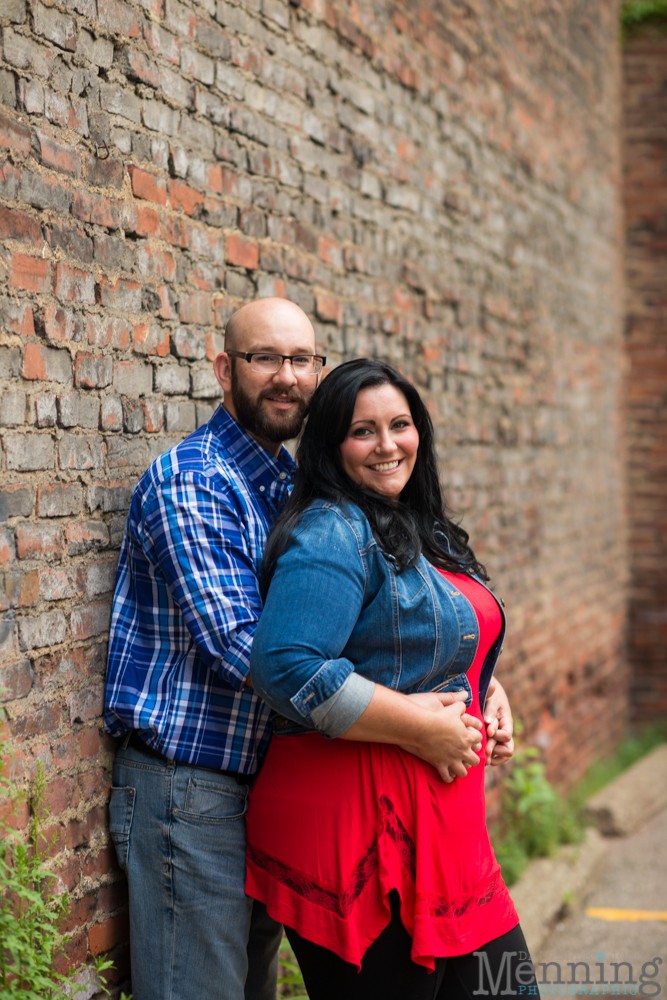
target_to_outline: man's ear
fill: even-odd
[[[222,352],[216,356],[213,362],[213,367],[215,375],[224,392],[229,392],[231,389],[231,360],[229,356],[226,352]]]

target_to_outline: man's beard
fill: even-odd
[[[236,378],[232,378],[231,394],[238,422],[249,432],[259,438],[272,443],[279,443],[295,438],[300,432],[311,402],[294,390],[265,389],[254,397],[250,396]],[[287,401],[292,401],[297,404],[294,410],[284,412],[276,411],[272,414],[267,413],[261,402],[269,396]]]

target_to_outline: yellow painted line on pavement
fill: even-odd
[[[627,909],[609,908],[590,908],[585,911],[587,916],[609,921],[667,921],[667,910],[659,911]]]

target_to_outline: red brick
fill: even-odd
[[[56,816],[67,809],[74,808],[78,805],[79,797],[79,793],[76,782],[74,778],[58,778],[47,785],[45,791],[44,803],[46,808],[50,811],[51,815]]]
[[[129,79],[135,79],[157,89],[160,85],[159,74],[156,64],[133,45],[128,45],[122,51],[120,63],[122,70]]]
[[[81,759],[85,759],[96,756],[99,751],[100,746],[99,735],[99,729],[96,727],[91,727],[80,731],[77,735],[78,751]]]
[[[46,166],[67,174],[77,177],[81,177],[81,154],[80,150],[62,142],[49,134],[36,130],[36,136],[40,146],[40,160]]]
[[[29,242],[38,246],[42,238],[42,230],[39,221],[36,217],[25,212],[0,206],[0,239],[11,239],[23,242]]]
[[[144,277],[157,278],[172,282],[175,276],[175,263],[173,255],[169,252],[162,249],[148,246],[141,246],[137,252],[137,260],[139,273]]]
[[[141,38],[141,23],[136,10],[120,0],[105,0],[99,5],[98,16],[100,25],[115,35],[125,35],[131,38]]]
[[[170,216],[162,221],[160,229],[160,237],[173,245],[178,246],[183,249],[188,249],[190,242],[190,233],[189,224],[182,217],[174,216]]]
[[[134,205],[131,216],[127,224],[128,231],[137,235],[150,237],[157,235],[160,227],[160,211],[147,205]]]
[[[42,570],[39,575],[39,585],[42,598],[47,601],[60,600],[82,596],[84,591],[84,567],[67,567],[48,570]]]
[[[127,940],[129,933],[129,920],[127,912],[111,917],[101,923],[93,925],[88,931],[90,953],[95,956],[107,951],[111,948]]]
[[[170,334],[168,329],[162,329],[154,323],[150,324],[142,323],[133,328],[133,348],[136,353],[147,355],[156,355],[163,357],[169,355],[170,343]]]
[[[96,835],[107,832],[109,820],[108,813],[108,806],[103,807],[95,807],[89,811],[86,817],[86,836],[88,840],[92,840]]]
[[[98,297],[101,304],[125,313],[136,314],[142,312],[142,289],[140,284],[135,281],[118,278],[114,281],[103,275],[100,279],[98,286]]]
[[[15,561],[15,550],[14,535],[11,529],[2,528],[0,531],[0,565],[5,565]]]
[[[13,701],[27,696],[32,686],[32,678],[29,660],[22,660],[0,666],[0,701]]]
[[[95,355],[84,352],[78,352],[75,358],[74,369],[75,386],[86,388],[98,388],[105,387],[111,383],[113,372],[113,366],[112,359],[107,356]]]
[[[73,195],[71,211],[73,216],[81,220],[111,229],[118,229],[120,221],[120,203],[100,194],[92,194],[86,191],[76,190]]]
[[[50,261],[37,257],[33,257],[18,253],[14,253],[11,260],[10,279],[10,286],[38,293],[48,292]]]
[[[93,878],[96,876],[110,874],[119,870],[115,850],[111,847],[106,847],[101,849],[96,857],[89,855],[84,857],[82,867],[83,875],[88,878]]]
[[[77,765],[77,743],[76,739],[72,734],[68,736],[55,740],[52,746],[52,751],[54,763],[58,771],[64,771],[72,769]]]
[[[95,301],[95,285],[93,275],[89,272],[62,262],[58,262],[55,267],[54,276],[54,292],[59,299],[66,301],[72,301],[86,305],[92,305]]]
[[[0,802],[0,822],[4,823],[9,829],[16,830],[23,830],[27,828],[30,817],[30,808],[29,803],[25,798],[18,801],[6,801]]]
[[[80,883],[82,871],[82,864],[80,856],[75,855],[69,857],[65,862],[58,867],[58,875],[59,879],[65,886],[69,893]]]
[[[31,141],[31,131],[29,126],[16,121],[13,117],[0,111],[0,146],[11,149],[22,155],[27,156],[30,151]]]
[[[40,657],[33,661],[34,679],[35,687],[39,690],[67,686],[80,679],[85,673],[84,651],[80,648],[75,649],[61,650],[55,653]]]
[[[119,350],[127,350],[130,344],[130,327],[126,320],[119,318],[96,315],[90,317],[88,321],[87,335],[89,343],[97,347],[104,347],[111,346]]]
[[[128,168],[131,177],[132,191],[135,197],[162,205],[166,205],[167,195],[167,190],[166,183],[164,179],[140,169],[132,166]]]
[[[81,640],[101,633],[109,627],[112,606],[108,603],[100,603],[74,608],[71,614],[71,628],[73,640]]]
[[[315,303],[317,317],[324,322],[333,322],[338,323],[341,319],[341,305],[339,301],[328,293],[322,292],[316,292]]]
[[[89,521],[87,522],[73,522],[67,525],[65,532],[67,551],[69,555],[81,554],[99,545],[103,547],[107,545],[109,540],[108,527],[101,521]]]
[[[43,380],[63,382],[68,382],[71,377],[71,358],[68,352],[64,350],[59,350],[33,343],[28,343],[24,349],[23,368],[24,378],[28,380]]]
[[[126,906],[128,901],[128,894],[127,883],[124,879],[123,881],[118,881],[102,886],[98,894],[96,905],[96,913],[99,914],[112,912]]]
[[[39,578],[37,570],[19,570],[15,568],[0,574],[0,610],[6,610],[10,608],[27,607],[34,605],[39,598]]]
[[[194,323],[205,326],[213,324],[213,312],[211,299],[211,295],[207,293],[195,293],[191,294],[182,295],[179,302],[180,318],[182,322],[189,323]]]
[[[169,186],[169,198],[172,209],[184,211],[187,215],[191,216],[195,213],[196,207],[204,202],[204,196],[199,192],[176,180],[171,180]]]
[[[259,251],[258,246],[238,236],[232,235],[227,237],[226,250],[226,258],[228,263],[249,269],[257,269],[259,262]]]
[[[2,319],[8,330],[21,336],[25,337],[34,336],[35,332],[33,311],[31,306],[27,301],[23,300],[18,302],[6,300],[1,310]]]
[[[39,735],[44,736],[58,728],[61,720],[61,714],[59,706],[55,704],[47,704],[35,709],[33,705],[28,713],[16,716],[11,723],[11,733],[16,738],[27,738]]]
[[[17,553],[19,559],[48,559],[60,557],[62,552],[61,530],[59,525],[34,523],[35,524],[22,524],[17,527]]]
[[[110,786],[110,775],[101,768],[96,768],[79,775],[78,779],[79,787],[83,801],[87,802],[99,796],[108,794]]]
[[[45,307],[42,316],[44,331],[47,337],[52,340],[63,341],[73,340],[76,336],[75,321],[75,315],[71,312],[64,310],[62,307],[50,304]]]

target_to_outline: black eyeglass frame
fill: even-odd
[[[293,367],[293,358],[306,357],[313,358],[315,362],[320,361],[321,363],[320,367],[315,371],[308,373],[309,376],[320,374],[323,368],[326,364],[326,357],[319,355],[312,355],[303,353],[299,353],[295,355],[283,355],[273,351],[259,351],[247,353],[231,350],[225,351],[229,356],[241,358],[251,363],[254,356],[265,355],[278,357],[282,359],[281,366],[273,374],[277,373],[285,362],[289,360]]]

